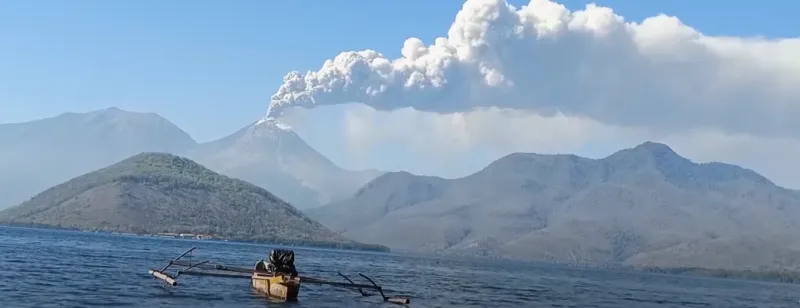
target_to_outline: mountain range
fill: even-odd
[[[622,150],[602,159],[592,159],[571,155],[544,155],[528,153],[514,153],[498,159],[481,170],[463,178],[449,179],[398,172],[386,173],[370,182],[348,199],[306,211],[309,216],[349,238],[366,243],[381,243],[395,250],[440,254],[510,258],[525,260],[544,260],[593,265],[648,267],[652,266],[751,269],[800,267],[800,243],[795,236],[800,230],[800,193],[780,187],[753,171],[725,163],[696,163],[679,155],[665,144],[646,142],[633,148]]]
[[[0,142],[4,150],[0,152],[0,209],[21,203],[48,188],[80,175],[105,167],[142,152],[162,152],[186,156],[222,174],[248,181],[265,188],[300,209],[311,208],[348,197],[361,186],[382,173],[378,171],[352,171],[342,169],[309,146],[295,133],[272,120],[254,122],[224,138],[206,143],[198,143],[185,132],[164,118],[154,113],[137,113],[114,108],[109,108],[86,113],[66,113],[54,117],[21,123],[0,124]]]
[[[231,186],[246,192],[253,203],[271,203],[270,209],[302,209],[306,212],[290,214],[290,220],[306,221],[305,227],[286,233],[297,238],[318,236],[327,240],[386,245],[396,251],[531,260],[546,260],[576,264],[651,267],[687,267],[741,269],[787,268],[800,269],[800,242],[795,235],[800,231],[800,192],[780,187],[758,173],[738,166],[718,162],[697,163],[683,157],[663,143],[647,142],[597,160],[572,155],[508,154],[467,177],[452,179],[416,175],[405,172],[355,171],[342,169],[306,144],[296,133],[271,118],[252,122],[225,138],[200,144],[171,122],[153,113],[135,113],[112,108],[87,113],[71,113],[24,123],[0,124],[0,208],[21,204],[26,205],[0,212],[7,217],[32,217],[33,221],[47,221],[71,224],[95,214],[78,209],[94,207],[97,201],[107,200],[107,221],[132,204],[143,208],[164,203],[189,205],[190,201],[213,192],[215,202],[206,202],[204,209],[225,216],[219,203],[236,202],[240,196],[220,192]],[[91,181],[103,189],[75,190],[67,183],[116,170],[114,166],[144,152],[171,153],[192,161],[178,164],[206,175],[205,169],[254,184],[286,201],[290,207],[243,183],[209,187],[210,193],[194,186],[177,200],[140,182]],[[28,212],[17,215],[21,208],[67,209],[80,215],[74,217],[52,210],[40,217]],[[201,216],[180,224],[186,227],[205,227]],[[252,226],[231,231],[235,234],[267,232]],[[156,203],[147,205],[131,200],[150,197]],[[167,163],[166,174],[182,173]],[[148,159],[175,161],[151,153]],[[233,221],[244,219],[231,213]]]

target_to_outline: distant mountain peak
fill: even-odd
[[[172,126],[177,129],[180,129],[165,118],[158,114],[153,112],[138,112],[125,110],[115,107],[111,107],[82,113],[66,114],[68,115],[81,117],[86,121],[102,123],[114,123],[118,124],[125,123],[136,125],[165,125]]]
[[[284,131],[290,131],[292,130],[291,126],[276,119],[271,117],[264,117],[257,121],[254,125],[256,127],[264,127],[273,128]]]
[[[224,174],[231,175],[271,189],[284,199],[299,207],[312,207],[348,197],[369,181],[380,175],[380,172],[353,172],[341,168],[309,145],[285,123],[273,117],[264,117],[256,121],[252,122],[228,136],[200,145],[193,156],[201,162]]]
[[[657,156],[672,155],[678,155],[672,148],[667,145],[663,143],[656,142],[650,141],[646,141],[632,149],[639,151],[644,151],[648,152]]]
[[[249,143],[255,140],[272,140],[269,142],[274,142],[281,140],[284,142],[303,142],[301,141],[296,141],[301,138],[294,132],[290,126],[273,118],[262,118],[257,121],[243,128],[231,135],[220,140],[239,140],[236,142],[241,142],[243,141]]]
[[[106,114],[121,115],[125,114],[136,115],[157,115],[156,113],[148,112],[138,112],[126,110],[116,107],[109,107],[107,108],[94,110],[92,111],[86,112],[86,114]]]
[[[117,107],[112,106],[101,110],[99,111],[112,112],[130,112]]]
[[[612,154],[605,159],[628,161],[629,162],[638,162],[642,163],[647,162],[673,162],[690,163],[691,161],[675,152],[671,147],[663,143],[650,141],[646,141],[632,148],[623,149]]]

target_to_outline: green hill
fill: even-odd
[[[336,234],[266,190],[244,181],[231,178],[218,174],[186,158],[162,153],[144,153],[129,158],[110,166],[75,178],[46,190],[20,205],[0,211],[0,223],[16,225],[44,225],[85,230],[129,232],[143,234],[170,233],[186,233],[205,234],[232,239],[262,242],[377,250],[386,250],[384,246],[360,244]]]

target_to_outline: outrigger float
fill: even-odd
[[[359,275],[369,281],[371,285],[363,284],[357,284],[344,275],[337,273],[348,282],[339,282],[326,280],[319,278],[298,275],[294,265],[294,252],[291,250],[277,249],[270,252],[268,261],[259,260],[252,269],[212,263],[205,261],[194,262],[181,259],[194,251],[197,247],[193,247],[172,260],[161,269],[151,269],[147,272],[156,279],[164,280],[164,287],[174,287],[178,284],[176,279],[182,275],[205,276],[228,278],[250,279],[252,288],[274,299],[285,301],[296,301],[298,296],[301,284],[305,283],[309,284],[326,285],[354,289],[358,291],[362,296],[372,296],[364,290],[373,290],[379,292],[384,302],[405,305],[410,303],[409,298],[385,296],[382,287],[377,285],[372,279],[360,273]],[[183,267],[172,274],[166,271],[171,267]]]

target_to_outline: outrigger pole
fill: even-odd
[[[410,302],[409,298],[395,297],[386,297],[381,287],[377,285],[374,281],[362,273],[357,274],[369,281],[372,285],[361,284],[357,284],[344,275],[339,272],[336,273],[346,279],[349,283],[330,281],[318,278],[308,277],[301,277],[302,282],[321,285],[328,285],[349,288],[356,288],[362,296],[371,296],[371,294],[365,293],[362,289],[370,289],[378,291],[382,297],[383,301],[398,304],[409,304]]]
[[[176,278],[181,275],[206,276],[228,278],[255,279],[261,275],[278,275],[277,273],[261,271],[260,270],[229,266],[220,264],[212,264],[207,261],[194,263],[180,259],[195,250],[195,246],[172,260],[165,266],[159,270],[151,269],[147,272],[155,278],[161,279],[165,282],[164,286],[177,286]],[[304,276],[300,276],[296,277],[301,283],[305,283],[357,289],[362,296],[372,296],[363,289],[373,290],[379,292],[384,302],[405,305],[410,303],[409,298],[397,297],[387,297],[384,293],[382,287],[377,285],[374,281],[362,273],[357,274],[371,283],[369,284],[358,284],[354,282],[342,273],[336,272],[348,282],[341,282],[331,281],[319,278]],[[176,271],[176,274],[173,276],[165,272],[170,266],[180,266],[185,268]]]
[[[151,269],[147,272],[155,278],[153,279],[158,278],[164,280],[166,284],[173,286],[177,286],[177,282],[175,281],[175,277],[172,277],[165,273],[168,268],[180,259],[186,255],[190,253],[196,249],[196,247],[192,247],[171,261],[165,266],[160,270],[156,271],[156,270]]]

